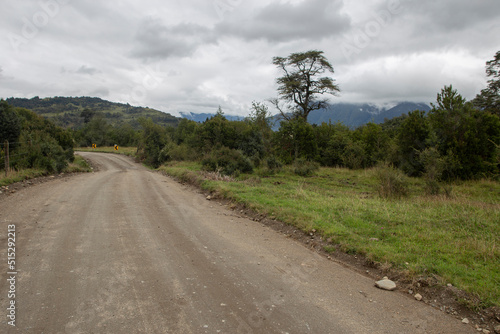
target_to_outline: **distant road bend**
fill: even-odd
[[[372,280],[324,258],[265,226],[244,218],[166,177],[145,168],[125,156],[97,153],[79,153],[100,167],[98,172],[59,179],[24,189],[0,201],[0,244],[2,248],[0,299],[3,311],[0,333],[229,333],[335,333],[474,333],[471,327],[405,295],[376,289]],[[16,328],[7,324],[8,291],[6,250],[8,225],[16,225],[16,262],[17,266],[16,301]]]

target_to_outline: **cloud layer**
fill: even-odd
[[[343,92],[331,101],[370,103],[389,103],[397,101],[433,102],[440,88],[451,83],[468,99],[473,98],[486,84],[484,65],[498,51],[500,31],[500,2],[496,0],[469,1],[393,0],[367,2],[334,0],[262,0],[164,1],[156,0],[89,3],[69,0],[6,1],[0,14],[0,34],[3,38],[0,56],[0,97],[67,96],[98,96],[114,101],[153,107],[176,115],[180,112],[214,112],[220,104],[227,114],[247,115],[252,101],[263,101],[276,95],[275,78],[280,74],[272,64],[272,57],[314,49],[323,50],[335,69],[334,78]]]

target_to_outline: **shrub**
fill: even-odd
[[[342,159],[343,165],[351,169],[359,169],[365,167],[366,156],[365,149],[362,142],[349,142],[345,148],[342,155]]]
[[[319,167],[318,163],[305,160],[306,159],[297,159],[294,163],[294,173],[297,175],[305,177],[313,175],[319,168]]]
[[[420,153],[420,163],[424,168],[424,172],[423,177],[425,181],[425,190],[428,195],[439,195],[441,187],[440,183],[443,172],[445,169],[445,159],[441,157],[440,153],[435,147],[431,147],[426,149]]]
[[[246,157],[239,151],[224,147],[214,151],[210,154],[202,161],[202,165],[205,170],[210,171],[219,171],[223,174],[228,175],[234,175],[240,173],[249,173],[253,172],[253,166],[249,159]]]
[[[409,193],[409,182],[408,178],[401,170],[386,166],[378,167],[377,175],[379,182],[378,191],[380,196],[384,198],[399,198],[407,196]]]
[[[73,163],[75,159],[74,153],[74,149],[73,148],[69,148],[65,150],[65,156],[66,160],[67,160],[71,163]]]
[[[140,119],[139,121],[142,127],[142,133],[140,142],[138,147],[138,151],[141,159],[147,164],[155,168],[159,167],[164,162],[168,160],[168,152],[161,153],[163,149],[168,143],[168,138],[165,129],[159,125],[154,123],[151,119]]]
[[[493,175],[499,172],[496,153],[496,143],[500,142],[500,118],[483,110],[476,110],[471,103],[466,101],[452,86],[446,86],[437,97],[437,103],[429,113],[429,119],[433,133],[432,143],[446,160],[447,164],[442,176],[443,180],[466,179],[478,178]],[[450,161],[454,162],[451,166]]]
[[[276,156],[272,155],[265,159],[264,169],[263,167],[259,171],[259,175],[265,177],[274,175],[282,170],[283,165]]]
[[[179,145],[172,142],[170,142],[161,150],[159,160],[163,162],[172,161],[194,161],[199,158],[199,154],[194,149],[183,143]]]
[[[56,172],[61,173],[68,165],[66,157],[67,154],[64,151],[54,140],[50,140],[52,141],[47,141],[40,144],[40,153],[35,159],[34,166],[40,168],[44,169],[50,173]]]
[[[452,189],[451,185],[443,185],[442,180],[443,174],[448,168],[452,169],[455,163],[452,159],[452,156],[442,157],[436,147],[430,147],[421,152],[420,157],[421,163],[424,167],[424,172],[423,176],[425,183],[425,192],[429,195],[439,195],[442,190],[447,197],[451,197]]]
[[[269,156],[266,160],[266,165],[268,169],[272,171],[279,172],[282,168],[283,166],[276,156],[272,155],[273,156]]]

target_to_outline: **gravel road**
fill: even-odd
[[[263,225],[245,218],[164,176],[149,170],[125,156],[82,152],[83,156],[99,167],[99,171],[60,179],[26,188],[4,198],[0,203],[0,276],[0,295],[1,311],[0,333],[320,333],[474,333],[473,328],[401,293],[383,291],[374,287],[374,281],[325,258]],[[7,266],[7,243],[9,226],[15,226],[15,275]],[[9,306],[15,300],[15,327],[8,324]]]

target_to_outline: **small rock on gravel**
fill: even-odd
[[[469,320],[466,318],[465,317],[462,321],[463,324],[469,324]]]
[[[396,288],[396,283],[390,280],[386,277],[383,277],[385,278],[381,280],[376,282],[375,285],[377,287],[384,290],[391,291],[395,290]]]
[[[422,295],[418,294],[417,293],[414,297],[417,301],[421,301],[423,299]]]

